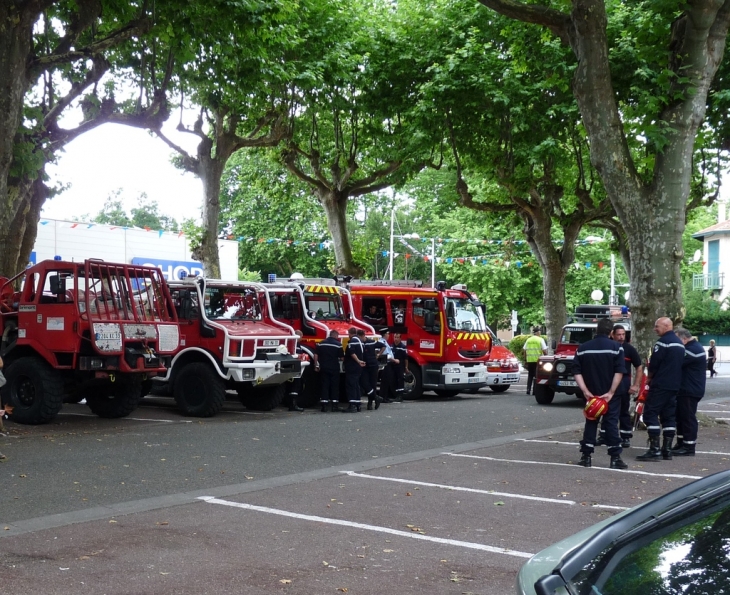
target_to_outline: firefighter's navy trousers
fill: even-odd
[[[611,456],[618,456],[622,453],[621,440],[619,437],[619,418],[621,407],[621,399],[614,396],[609,402],[608,412],[602,417],[602,426],[605,430],[605,440],[608,447],[608,454]],[[585,454],[592,454],[594,450],[599,420],[586,420],[584,430],[583,438],[580,443],[580,451]]]

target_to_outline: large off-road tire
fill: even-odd
[[[277,385],[239,388],[238,392],[241,403],[248,409],[258,411],[270,411],[282,404],[285,393],[285,384]]]
[[[555,394],[553,389],[547,386],[537,384],[534,388],[534,395],[536,400],[538,404],[544,405],[552,403]]]
[[[491,391],[496,393],[500,393],[504,392],[508,390],[510,385],[490,385],[489,387]]]
[[[119,418],[127,416],[137,408],[142,397],[141,384],[141,378],[135,374],[117,375],[114,382],[109,381],[88,383],[84,391],[86,402],[92,412],[102,418]]]
[[[185,365],[178,373],[175,378],[173,392],[175,400],[178,406],[185,415],[196,417],[210,417],[218,413],[222,408],[226,398],[224,382],[210,364],[202,362],[192,362]]]
[[[420,366],[411,361],[409,363],[409,370],[413,377],[411,382],[404,382],[404,388],[403,399],[418,399],[422,397],[424,391],[422,381],[422,372]],[[406,380],[408,379],[408,375],[406,375]]]
[[[434,389],[434,393],[438,396],[444,398],[450,398],[458,396],[461,391],[457,389]]]
[[[13,407],[11,418],[16,423],[35,425],[49,422],[56,416],[62,407],[64,395],[64,383],[60,373],[49,366],[45,360],[35,357],[24,357],[10,364],[4,371],[7,383],[3,390],[4,403]]]

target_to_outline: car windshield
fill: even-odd
[[[463,298],[446,298],[446,303],[447,323],[449,328],[453,330],[463,330],[475,332],[485,332],[487,328],[486,323],[484,319],[482,310],[474,305],[470,300]]]
[[[705,595],[722,595],[730,593],[730,497],[726,494],[700,507],[692,506],[678,515],[672,515],[665,521],[652,522],[647,530],[638,530],[628,539],[621,538],[598,555],[570,582],[576,593],[582,595]]]
[[[595,333],[595,327],[588,327],[577,325],[569,325],[563,328],[563,334],[561,339],[561,343],[565,343],[582,344],[592,339]]]
[[[208,286],[205,290],[204,304],[206,317],[211,320],[261,320],[261,309],[256,291],[252,288]]]
[[[305,299],[309,316],[318,320],[345,320],[344,311],[341,297],[338,293],[328,294],[305,292]]]

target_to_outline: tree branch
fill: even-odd
[[[526,4],[512,0],[479,0],[480,3],[498,13],[513,19],[525,22],[544,26],[551,30],[565,44],[569,44],[571,27],[572,28],[570,15],[548,7],[535,4]]]

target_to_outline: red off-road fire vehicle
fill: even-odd
[[[165,371],[179,345],[179,332],[176,313],[166,284],[159,268],[90,260],[79,262],[47,260],[27,269],[13,278],[0,278],[0,355],[4,358],[7,383],[1,393],[4,404],[12,406],[12,421],[27,424],[46,423],[56,416],[65,401],[76,402],[85,399],[91,411],[102,417],[114,418],[126,416],[136,408],[141,397],[141,384],[147,378]]]
[[[300,376],[307,363],[296,354],[296,336],[292,326],[276,320],[272,315],[271,295],[265,286],[259,283],[189,277],[182,280],[168,282],[177,310],[180,323],[180,348],[165,375],[154,379],[153,386],[155,393],[165,389],[173,395],[178,406],[187,416],[206,417],[214,415],[224,406],[227,388],[236,390],[243,405],[250,409],[267,411],[279,406],[284,396],[285,382]]]
[[[375,337],[378,329],[355,316],[350,292],[346,288],[338,286],[334,279],[318,278],[305,278],[296,274],[292,278],[265,284],[272,296],[273,314],[276,319],[302,332],[303,337],[300,343],[304,351],[311,357],[316,349],[316,345],[327,337],[331,330],[337,330],[344,347],[348,340],[347,330],[352,327],[364,330],[368,336]],[[317,403],[320,397],[319,377],[310,366],[303,371],[303,387],[296,401],[301,406],[311,406]],[[345,394],[344,387],[340,394]]]
[[[595,336],[598,318],[609,318],[616,324],[620,324],[625,327],[627,339],[630,340],[631,326],[630,314],[625,306],[589,305],[581,305],[576,308],[576,312],[571,317],[571,322],[564,326],[560,341],[552,346],[554,353],[550,355],[541,356],[538,362],[534,391],[535,400],[540,404],[551,404],[556,393],[572,394],[579,398],[583,398],[583,394],[578,387],[572,372],[572,361],[579,346]]]

